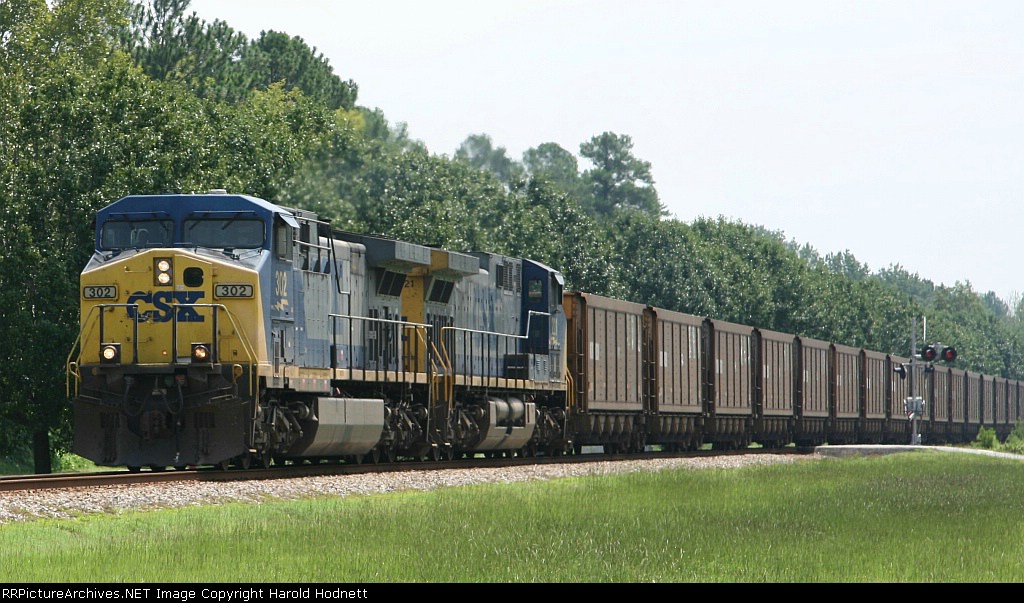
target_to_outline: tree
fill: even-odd
[[[709,282],[716,274],[703,265],[703,258],[695,253],[695,240],[688,225],[673,220],[664,222],[644,212],[615,212],[604,222],[612,247],[612,264],[616,269],[616,281],[612,296],[640,303],[650,304],[658,307],[700,315],[714,315],[716,308],[716,297]]]
[[[613,289],[614,271],[610,261],[610,249],[603,231],[582,208],[577,200],[554,187],[546,180],[533,178],[524,190],[511,192],[495,200],[497,204],[493,211],[496,216],[515,216],[514,220],[496,220],[491,238],[500,245],[502,251],[511,255],[533,259],[558,269],[563,273],[566,288],[608,295]]]
[[[190,49],[198,50],[196,43],[188,44],[181,43],[188,38],[197,36],[202,25],[196,16],[188,17],[185,12],[192,0],[151,0],[132,4],[130,11],[130,23],[121,34],[121,42],[146,73],[155,79],[166,80],[179,71],[179,65],[188,57]]]
[[[478,169],[488,171],[509,188],[518,188],[522,184],[526,174],[525,169],[521,164],[507,157],[507,150],[503,147],[494,147],[490,136],[485,134],[469,135],[456,151],[454,156],[456,160],[461,160]]]
[[[425,144],[421,141],[410,139],[407,126],[406,122],[400,122],[394,125],[390,124],[383,112],[378,108],[371,110],[364,107],[356,107],[355,111],[359,113],[359,117],[353,117],[358,123],[357,128],[366,140],[377,143],[378,147],[386,148],[388,152],[397,153],[408,151],[428,152]],[[372,144],[370,149],[375,149]]]
[[[523,156],[523,162],[528,174],[533,178],[547,180],[555,187],[571,197],[581,204],[587,204],[588,193],[579,173],[578,162],[574,155],[556,143],[548,142],[527,150]]]
[[[325,137],[330,137],[336,125],[334,114],[318,103],[306,97],[298,90],[285,91],[281,85],[275,85],[264,91],[255,91],[244,102],[228,106],[215,104],[208,110],[211,116],[211,125],[219,138],[213,146],[219,154],[217,169],[220,181],[214,183],[217,188],[225,188],[230,191],[241,191],[273,201],[278,200],[284,193],[285,186],[300,169],[315,158],[324,144]]]
[[[842,274],[854,280],[861,280],[868,277],[870,273],[869,267],[865,264],[860,263],[849,250],[845,251],[826,255],[825,262],[831,271],[838,274]]]
[[[254,43],[222,21],[206,22],[193,13],[186,14],[192,0],[146,0],[132,5],[130,26],[123,31],[121,38],[124,47],[148,75],[160,80],[180,82],[201,97],[230,102],[237,102],[247,97],[252,90],[266,90],[277,83],[287,90],[296,89],[330,109],[352,109],[355,105],[358,89],[352,80],[344,81],[335,74],[327,59],[296,36],[266,30]]]
[[[498,202],[507,192],[492,174],[477,169],[461,161],[451,161],[444,157],[431,155],[424,150],[414,149],[397,154],[385,152],[369,160],[356,177],[352,201],[357,219],[352,225],[353,230],[424,244],[431,244],[458,251],[478,250],[499,251],[489,236],[506,217],[497,212]]]
[[[85,63],[118,64],[110,42],[123,16],[123,3],[113,0],[69,0],[49,5],[44,1],[20,0],[0,6],[0,149],[0,360],[6,368],[0,375],[0,450],[8,451],[31,438],[37,472],[50,471],[50,435],[65,436],[68,420],[63,379],[58,380],[75,333],[68,326],[77,323],[77,284],[82,255],[77,245],[88,224],[76,210],[84,198],[68,190],[71,186],[90,188],[97,184],[76,166],[82,156],[95,161],[94,153],[75,154],[75,147],[65,145],[64,131],[90,126],[91,121],[50,114],[54,102],[62,102],[74,115],[75,109],[94,101]]]
[[[931,305],[934,299],[936,286],[929,280],[921,278],[917,273],[911,274],[899,264],[892,264],[889,268],[880,270],[876,276],[888,286],[907,295],[916,302],[926,307]]]
[[[659,200],[652,176],[650,163],[636,158],[632,153],[633,142],[629,136],[606,132],[580,145],[580,155],[590,160],[594,167],[583,172],[583,179],[589,188],[592,196],[592,210],[599,215],[607,216],[617,209],[636,209],[655,216],[667,215],[667,211]]]
[[[253,84],[263,90],[274,84],[281,83],[286,90],[295,89],[301,90],[303,94],[332,110],[354,108],[358,91],[356,83],[351,80],[343,81],[335,74],[329,62],[322,53],[317,53],[316,48],[311,48],[298,36],[289,37],[285,34],[266,30],[252,46],[252,50],[244,55],[243,63],[252,74]]]
[[[253,84],[251,69],[241,63],[249,48],[247,37],[234,30],[221,20],[209,25],[194,13],[186,13],[192,0],[144,0],[130,5],[130,23],[121,33],[120,44],[147,74],[157,80],[180,83],[200,97],[235,102],[246,97]]]

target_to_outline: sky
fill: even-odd
[[[553,142],[578,155],[580,144],[606,131],[631,137],[634,157],[649,162],[660,200],[679,221],[718,217],[764,227],[825,254],[847,251],[873,272],[896,265],[937,284],[969,283],[977,293],[992,292],[1011,304],[1024,293],[1024,271],[1019,266],[1024,218],[1024,1],[866,0],[372,0],[192,0],[191,10],[208,22],[219,19],[253,39],[267,29],[298,37],[327,58],[337,75],[358,85],[357,105],[380,110],[391,124],[405,123],[410,137],[422,141],[432,154],[451,156],[468,135],[485,134],[513,160],[542,143]]]

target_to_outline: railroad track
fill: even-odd
[[[0,476],[0,492],[5,492],[179,482],[267,480],[321,476],[414,471],[510,467],[530,465],[589,463],[667,458],[688,458],[736,455],[777,454],[807,454],[805,450],[785,448],[781,449],[749,449],[730,451],[714,451],[708,450],[680,453],[648,453],[608,455],[604,454],[583,454],[552,457],[473,458],[451,461],[400,461],[392,463],[366,464],[328,463],[292,464],[262,468],[224,470],[215,468],[131,472],[125,469],[85,473],[70,473]]]

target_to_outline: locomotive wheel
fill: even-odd
[[[224,460],[219,462],[217,465],[220,470],[225,471],[229,470],[230,466],[230,459],[226,459]]]
[[[252,455],[247,452],[239,456],[236,460],[236,466],[240,467],[241,469],[246,470],[250,469],[252,462]]]
[[[135,466],[129,465],[127,468],[130,473],[138,473],[142,470],[140,466]]]

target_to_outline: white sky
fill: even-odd
[[[607,130],[632,137],[634,156],[649,162],[661,200],[680,221],[719,216],[769,228],[825,254],[847,250],[873,271],[896,264],[938,284],[969,282],[977,293],[992,291],[1009,303],[1024,291],[1024,273],[1019,268],[1024,226],[1024,5],[1023,1],[861,0],[372,0],[193,0],[191,9],[208,22],[219,18],[254,39],[265,29],[297,36],[328,58],[336,74],[359,84],[358,105],[380,109],[392,124],[406,122],[411,137],[423,141],[432,153],[451,156],[469,134],[485,133],[513,159],[547,141],[578,154],[579,144]]]

